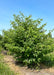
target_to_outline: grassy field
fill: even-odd
[[[5,64],[3,60],[3,55],[0,54],[0,75],[15,75],[14,72],[9,69],[8,65]]]

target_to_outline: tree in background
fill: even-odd
[[[0,52],[2,50],[3,38],[2,34],[1,36],[0,34]]]

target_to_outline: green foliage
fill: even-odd
[[[14,13],[13,17],[14,15],[14,21],[11,21],[11,24],[12,28],[7,31],[3,31],[4,43],[4,47],[6,47],[6,49],[10,50],[15,56],[17,61],[18,60],[20,62],[22,62],[27,65],[29,66],[32,65],[36,66],[34,65],[38,66],[41,64],[39,63],[46,62],[42,59],[46,58],[44,56],[49,53],[53,52],[54,50],[54,41],[52,37],[51,32],[50,32],[47,34],[45,34],[46,30],[44,30],[44,26],[45,28],[46,24],[41,25],[41,23],[42,19],[39,19],[35,20],[31,19],[31,16],[27,16],[29,17],[23,15],[21,12],[20,15],[15,15]]]
[[[0,35],[0,46],[2,46],[2,41],[3,37],[4,36]]]
[[[46,54],[43,58],[43,63],[47,65],[48,66],[54,66],[54,52],[53,52]]]
[[[4,36],[0,35],[0,53],[2,49],[3,37]]]

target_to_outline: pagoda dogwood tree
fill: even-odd
[[[23,63],[29,66],[30,66],[34,65],[35,67],[35,65],[38,66],[41,64],[39,63],[45,62],[45,55],[49,54],[54,51],[54,43],[53,39],[51,35],[51,32],[50,32],[47,34],[45,34],[46,30],[44,30],[44,28],[46,24],[41,25],[41,23],[42,19],[39,19],[35,20],[31,19],[31,16],[27,16],[29,17],[23,15],[21,12],[20,15],[15,15],[14,13],[13,17],[14,15],[14,21],[11,21],[11,24],[12,28],[7,31],[3,31],[3,35],[5,43],[5,47],[12,52],[15,56],[16,60],[18,60],[18,61]]]

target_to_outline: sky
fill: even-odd
[[[54,28],[54,0],[0,0],[0,34],[2,34],[2,30],[4,29],[7,30],[11,27],[10,24],[10,20],[13,20],[13,14],[17,14],[15,15],[19,14],[19,10],[20,11],[23,13],[24,13],[25,16],[32,15],[33,20],[34,19],[41,18],[43,19],[43,23],[47,23],[46,27],[45,28],[45,29],[50,30]],[[53,38],[54,36],[54,31],[52,34]]]

